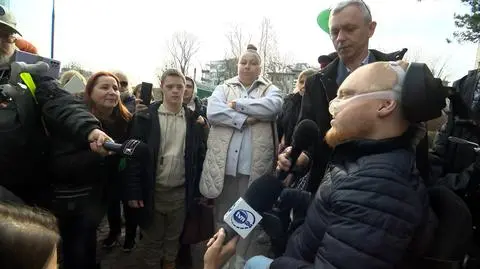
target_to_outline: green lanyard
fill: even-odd
[[[124,170],[125,170],[127,163],[127,162],[126,158],[122,158],[119,163],[118,170],[120,172]]]

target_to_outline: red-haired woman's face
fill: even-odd
[[[90,98],[94,103],[96,107],[111,108],[115,107],[119,104],[120,94],[118,84],[115,78],[108,76],[102,76],[97,79],[95,86],[93,88]]]

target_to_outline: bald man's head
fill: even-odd
[[[405,71],[408,66],[407,62],[399,61],[397,62],[377,62],[360,67],[347,77],[339,88],[335,99],[330,102],[329,110],[332,115],[332,128],[327,132],[326,140],[331,146],[335,146],[343,141],[353,139],[377,139],[401,135],[405,131],[408,126],[408,122],[404,119],[401,111],[400,100],[402,86],[405,75]]]
[[[122,93],[128,93],[129,89],[129,81],[126,75],[122,72],[118,71],[114,71],[113,73],[119,80],[120,88],[119,86],[119,91]]]
[[[377,62],[362,66],[345,79],[339,88],[339,92],[350,89],[354,89],[357,93],[392,90],[395,85],[399,84],[400,87],[403,83],[403,80],[408,63],[404,61],[399,61],[395,62]]]

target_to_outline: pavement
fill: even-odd
[[[97,231],[97,259],[101,260],[101,269],[136,269],[138,268],[135,263],[134,255],[135,249],[130,253],[123,252],[124,229],[122,227],[122,234],[120,238],[118,243],[113,248],[109,249],[103,249],[102,244],[103,239],[107,237],[109,229],[107,220],[104,218]],[[193,246],[192,249],[193,268],[181,268],[184,269],[203,269],[203,255],[206,249],[205,242]],[[138,235],[137,240],[138,242]]]

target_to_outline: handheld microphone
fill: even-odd
[[[111,151],[120,155],[124,157],[132,158],[136,158],[145,156],[145,154],[148,154],[148,148],[146,144],[138,140],[132,139],[130,139],[121,144],[116,143],[112,141],[108,141],[103,144],[103,146],[106,150]]]
[[[306,150],[318,140],[319,136],[319,130],[317,124],[311,120],[306,119],[301,121],[295,129],[293,135],[292,149],[290,154],[289,159],[292,165],[288,171],[278,171],[278,180],[283,181],[292,171],[295,167],[295,164],[301,153]]]
[[[263,175],[252,183],[245,193],[227,212],[224,216],[224,222],[227,224],[222,228],[224,228],[226,235],[225,243],[229,242],[238,233],[244,240],[252,230],[258,225],[262,218],[261,214],[266,211],[271,210],[273,206],[276,202],[278,197],[284,188],[281,182],[273,175]]]

